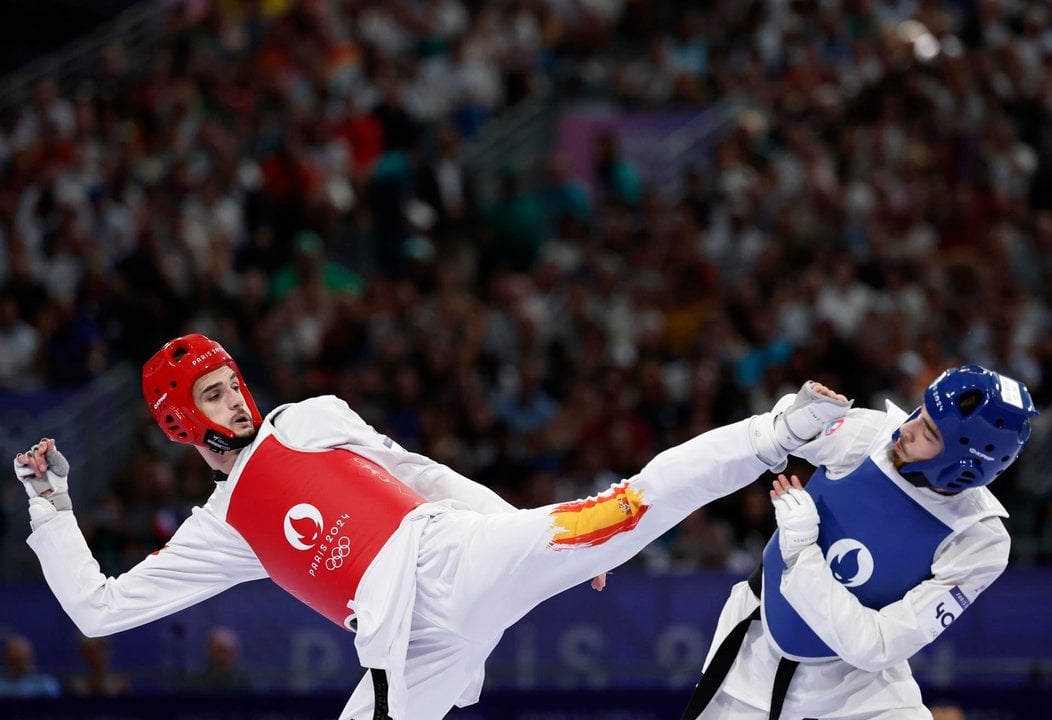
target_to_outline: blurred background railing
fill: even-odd
[[[58,51],[45,53],[7,73],[0,80],[0,111],[6,112],[30,101],[35,87],[45,79],[55,81],[65,94],[72,95],[80,83],[92,80],[98,76],[100,59],[104,57],[106,48],[118,44],[132,66],[145,67],[157,47],[166,14],[166,6],[173,5],[163,0],[155,0],[132,2],[127,0],[117,5],[129,6],[114,17],[101,21],[98,28],[83,35]],[[13,0],[8,9],[13,19],[22,17],[19,13],[21,0]],[[41,22],[62,23],[54,15]],[[9,26],[7,32],[18,32]]]

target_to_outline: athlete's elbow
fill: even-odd
[[[94,638],[101,637],[107,634],[103,629],[101,624],[89,618],[74,616],[70,617],[82,635],[89,638]]]
[[[97,612],[74,611],[74,612],[67,611],[67,612],[74,624],[83,635],[90,638],[96,638],[111,635],[116,631],[112,624],[101,614]]]
[[[854,667],[862,671],[872,673],[880,672],[892,667],[895,663],[878,663],[866,660],[862,660],[857,658],[844,658],[845,662]]]
[[[840,653],[840,658],[849,665],[865,672],[877,673],[889,669],[901,663],[904,659],[889,657],[883,653],[873,652],[872,648],[855,648]]]
[[[81,628],[81,633],[88,638],[101,638],[110,635],[111,633],[100,628],[84,627],[86,628]]]

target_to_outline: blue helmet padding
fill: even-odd
[[[1025,384],[977,365],[966,365],[947,370],[928,386],[925,392],[924,405],[939,431],[944,443],[944,450],[932,460],[904,464],[898,471],[915,484],[952,492],[989,484],[1015,461],[1030,435],[1031,430],[1029,418],[1038,414]],[[977,404],[966,416],[959,407],[961,399],[974,393],[981,395]],[[907,421],[915,418],[920,412],[919,406]],[[896,441],[900,433],[897,428],[892,437]]]

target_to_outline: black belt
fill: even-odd
[[[374,711],[372,720],[390,720],[388,713],[389,708],[388,701],[388,682],[385,671],[380,669],[370,669],[374,688]]]
[[[760,619],[761,611],[758,606],[751,614],[736,625],[721,643],[695,689],[682,715],[680,720],[695,720],[710,703],[729,672],[735,658],[740,650],[749,627],[753,621]],[[782,657],[778,664],[772,689],[769,720],[779,720],[781,712],[791,679],[799,663]],[[760,600],[762,583],[762,562],[748,578],[748,585],[755,596]]]

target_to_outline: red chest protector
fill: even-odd
[[[273,581],[292,595],[337,624],[350,629],[348,601],[353,600],[366,569],[409,511],[427,501],[374,462],[347,450],[300,451],[285,446],[273,436],[266,437],[254,450],[233,489],[226,520],[244,537]]]

